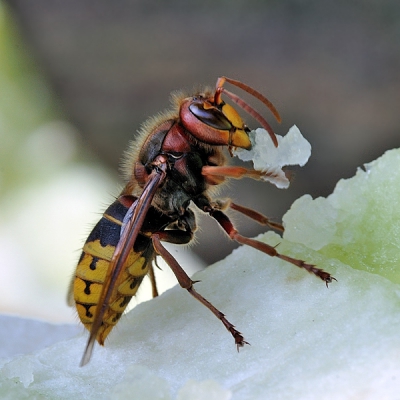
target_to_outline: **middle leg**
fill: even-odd
[[[217,210],[225,211],[228,207],[236,211],[241,213],[257,222],[261,225],[283,232],[285,228],[281,224],[274,222],[264,215],[252,209],[238,204],[233,202],[229,199],[222,200],[218,200],[212,203],[212,209]]]
[[[329,283],[336,279],[328,273],[312,264],[309,264],[302,260],[296,259],[279,253],[276,248],[260,241],[242,236],[238,232],[226,214],[224,214],[221,210],[215,209],[210,206],[207,206],[202,209],[215,219],[229,236],[233,240],[237,241],[239,243],[247,245],[265,253],[272,257],[276,257],[286,261],[300,268],[302,268],[315,275],[325,282],[327,287]]]

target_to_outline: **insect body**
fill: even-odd
[[[267,173],[241,167],[226,165],[223,148],[227,148],[230,153],[236,147],[250,149],[249,130],[235,109],[221,98],[224,94],[258,121],[267,131],[276,147],[278,142],[268,122],[246,102],[224,88],[225,81],[249,93],[267,106],[280,122],[280,117],[273,105],[261,94],[252,88],[238,81],[223,77],[218,79],[215,91],[210,90],[187,97],[183,95],[174,95],[175,105],[174,109],[146,122],[141,131],[141,140],[132,144],[127,153],[125,164],[126,185],[119,197],[106,211],[87,239],[70,288],[70,301],[75,303],[80,319],[90,333],[81,364],[86,364],[90,359],[95,340],[102,344],[119,319],[144,277],[149,274],[153,289],[153,297],[158,295],[153,269],[156,256],[160,255],[172,269],[180,285],[215,314],[232,335],[238,348],[247,343],[240,332],[226,319],[224,315],[194,289],[192,281],[162,243],[186,244],[192,240],[196,229],[195,215],[188,205],[193,205],[213,217],[232,240],[251,246],[269,255],[283,259],[316,275],[328,284],[334,278],[328,273],[302,261],[281,254],[272,246],[240,235],[223,210],[230,208],[244,214],[260,223],[276,229],[284,230],[281,225],[270,222],[267,217],[230,201],[213,200],[210,196],[211,187],[220,184],[227,178],[241,178],[247,176],[258,180]]]
[[[104,285],[110,278],[109,266],[115,249],[120,239],[120,232],[123,220],[129,208],[138,198],[131,196],[121,196],[105,211],[104,215],[90,234],[83,249],[74,280],[75,303],[80,319],[89,331],[93,323],[97,306],[100,300],[101,291]],[[103,315],[102,324],[97,333],[97,340],[102,344],[110,331],[116,324],[131,299],[135,294],[144,277],[152,267],[152,262],[155,257],[155,252],[151,242],[150,233],[163,229],[170,222],[169,217],[158,212],[154,207],[147,213],[146,228],[142,227],[142,232],[138,237],[127,258],[124,267],[116,278],[114,285],[116,289],[108,302],[109,306]],[[144,232],[147,227],[148,233]]]

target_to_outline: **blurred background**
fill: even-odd
[[[296,198],[307,192],[314,197],[330,195],[338,179],[352,177],[357,168],[400,144],[400,4],[397,0],[368,1],[245,0],[189,2],[185,1],[133,0],[106,1],[0,0],[0,312],[63,322],[74,320],[74,312],[65,305],[66,291],[83,243],[91,228],[122,187],[118,171],[120,157],[144,120],[169,106],[169,92],[201,84],[214,85],[218,76],[224,75],[243,81],[271,98],[284,120],[279,126],[267,115],[277,133],[283,135],[295,123],[312,145],[312,155],[307,165],[296,171],[290,190],[280,190],[270,185],[249,180],[233,181],[220,194],[279,220]],[[202,217],[196,245],[178,256],[189,273],[227,255],[234,247],[213,221]],[[234,219],[243,235],[254,236],[265,229],[236,215]],[[163,281],[170,282],[170,277],[164,267]],[[258,126],[247,117],[249,127]]]

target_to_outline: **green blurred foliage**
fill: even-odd
[[[38,68],[32,56],[19,35],[18,28],[7,7],[0,1],[0,150],[0,196],[17,186],[40,179],[41,175],[35,165],[37,147],[29,140],[29,136],[42,125],[60,115],[60,108],[57,104],[41,72]],[[39,170],[47,173],[44,167]]]

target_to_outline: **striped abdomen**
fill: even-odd
[[[103,286],[110,274],[109,267],[115,248],[120,238],[120,232],[123,219],[129,208],[117,199],[105,212],[89,236],[85,244],[79,261],[71,288],[80,320],[89,331],[91,328],[99,301]],[[124,267],[118,278],[111,295],[108,307],[103,318],[102,325],[97,335],[97,340],[100,344],[104,344],[104,340],[117,322],[131,299],[136,293],[154,258],[154,250],[149,236],[139,235]]]

